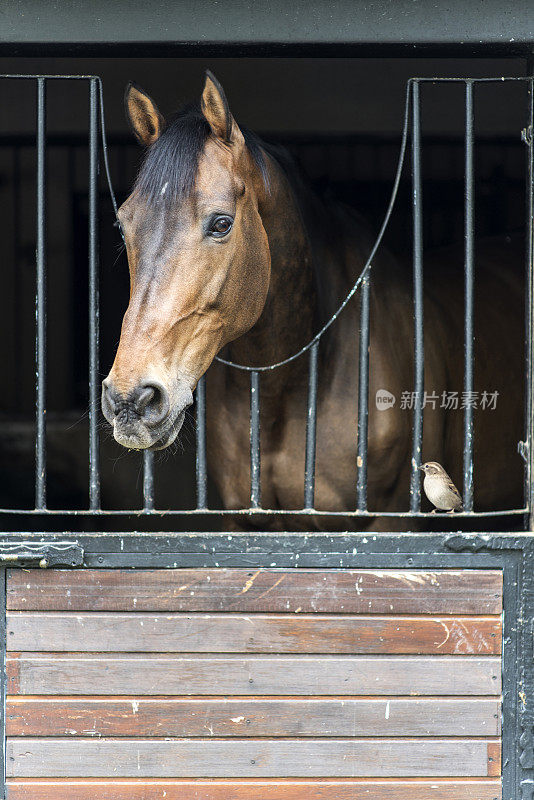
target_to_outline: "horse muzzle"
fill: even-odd
[[[191,388],[184,382],[179,380],[171,394],[160,381],[144,381],[126,392],[120,392],[110,375],[102,385],[102,410],[105,418],[112,425],[114,437],[119,444],[130,449],[163,449],[171,444],[176,438],[183,424],[186,409],[193,403]]]

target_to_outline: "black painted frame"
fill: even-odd
[[[5,797],[6,601],[6,568],[11,567],[128,568],[247,567],[339,569],[343,568],[502,569],[504,578],[503,685],[503,800],[534,800],[534,537],[530,534],[446,534],[286,533],[133,533],[31,533],[14,530],[0,535],[0,690],[2,745],[0,752],[0,797]],[[529,187],[532,191],[533,131],[526,129],[525,136],[529,151]],[[531,414],[527,418],[529,442],[534,424]],[[532,494],[533,482],[530,472],[526,489]],[[530,301],[529,313],[532,320],[534,309]],[[534,452],[526,455],[532,461]],[[532,219],[531,203],[528,216]],[[195,55],[201,54],[195,45]]]
[[[498,569],[502,570],[504,582],[503,675],[503,800],[534,800],[534,537],[528,534],[348,534],[212,533],[148,534],[144,533],[88,534],[31,534],[14,532],[0,535],[0,596],[0,635],[3,665],[0,684],[2,708],[5,708],[6,684],[5,662],[6,570],[8,566],[29,567],[113,568],[161,569],[230,567],[259,568],[297,568]],[[2,755],[2,781],[0,796],[6,797],[5,763]],[[5,744],[5,714],[2,715]]]

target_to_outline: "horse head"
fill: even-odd
[[[125,96],[126,113],[137,140],[148,149],[132,192],[117,213],[126,244],[130,276],[130,297],[113,366],[103,383],[102,410],[120,444],[133,449],[161,449],[172,443],[179,432],[195,386],[221,348],[250,329],[258,319],[265,304],[270,280],[270,256],[268,242],[259,209],[265,189],[266,162],[258,143],[241,130],[231,114],[223,89],[213,75],[207,72],[200,103],[185,108],[167,125],[152,99],[135,84],[128,85]]]

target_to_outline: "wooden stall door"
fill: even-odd
[[[197,569],[141,571],[139,570],[11,571],[8,576],[8,657],[7,750],[8,800],[392,800],[498,800],[501,796],[500,769],[502,572],[496,571]]]

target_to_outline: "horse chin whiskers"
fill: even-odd
[[[185,416],[185,410],[183,410],[175,417],[162,435],[147,448],[154,451],[165,449],[174,443],[182,427]]]
[[[161,431],[150,431],[146,429],[144,425],[137,425],[135,430],[125,430],[115,418],[113,421],[113,435],[116,441],[125,448],[133,450],[162,450],[174,443],[181,429],[185,416],[185,410],[176,415],[170,422],[169,421]]]

